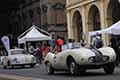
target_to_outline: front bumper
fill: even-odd
[[[113,63],[115,62],[110,62],[108,63],[94,63],[90,64],[78,65],[80,68],[89,69],[98,69],[103,67],[108,64]]]
[[[11,64],[11,66],[17,66],[28,65],[35,65],[37,63],[22,63],[20,64]]]

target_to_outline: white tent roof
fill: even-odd
[[[108,28],[101,30],[89,32],[89,35],[95,35],[97,33],[103,34],[107,34],[120,35],[120,21],[118,21],[118,22],[114,24]]]
[[[32,27],[27,30],[22,34],[18,37],[18,42],[19,44],[24,43],[27,41],[35,41],[46,40],[50,40],[51,39],[51,35],[47,32],[39,28],[38,27],[33,25]],[[41,31],[45,33],[49,35],[46,35],[40,32]]]
[[[90,38],[92,35],[96,35],[96,33],[103,34],[107,34],[120,35],[120,21],[118,21],[118,22],[107,28],[102,30],[94,31],[89,32],[88,44],[89,43],[90,45]]]

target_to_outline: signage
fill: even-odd
[[[8,36],[3,36],[1,39],[2,42],[7,51],[10,49],[10,42]]]

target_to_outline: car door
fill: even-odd
[[[62,65],[63,60],[63,56],[62,53],[61,53],[54,55],[53,60],[54,64],[53,64],[56,69],[63,69],[63,63]]]

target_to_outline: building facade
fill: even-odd
[[[61,35],[65,35],[64,38],[68,37],[67,36],[67,25],[65,9],[66,1],[64,0],[19,0],[20,2],[18,6],[20,7],[16,10],[13,10],[10,15],[9,20],[9,24],[11,27],[11,34],[17,34],[14,37],[16,38],[23,32],[27,29],[31,27],[33,24],[53,34],[53,37],[59,36],[64,37]]]
[[[67,16],[67,20],[68,36],[70,38],[75,39],[75,41],[80,41],[81,39],[85,39],[88,43],[88,32],[97,30],[104,29],[108,27],[114,23],[115,23],[120,20],[120,4],[119,0],[66,0],[66,5],[67,11],[66,9]],[[104,41],[105,45],[109,44],[108,43],[109,37],[108,35],[103,35],[102,37]]]

